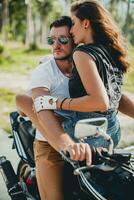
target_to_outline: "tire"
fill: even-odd
[[[36,200],[40,200],[38,189],[37,184],[36,177],[33,177],[31,181],[31,184],[28,184],[27,181],[29,178],[31,174],[31,169],[30,165],[22,160],[20,160],[18,164],[17,171],[17,175],[20,182],[25,182],[27,189],[31,196],[33,196]]]
[[[29,165],[27,163],[22,160],[20,160],[18,164],[17,171],[17,175],[20,181],[23,177],[26,169]]]

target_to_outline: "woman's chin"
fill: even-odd
[[[81,44],[81,43],[78,39],[74,39],[74,43],[77,45]]]
[[[77,45],[78,45],[78,41],[74,39],[74,43]]]

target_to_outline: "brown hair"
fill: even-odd
[[[71,7],[71,12],[77,17],[81,20],[87,19],[90,20],[91,26],[93,30],[93,38],[96,43],[103,44],[107,47],[114,60],[117,64],[119,68],[121,68],[123,72],[126,72],[128,69],[130,64],[129,63],[127,57],[127,52],[125,46],[124,38],[121,36],[120,32],[115,24],[112,19],[109,13],[108,12],[98,1],[94,0],[87,0],[83,1],[78,1],[72,4]]]

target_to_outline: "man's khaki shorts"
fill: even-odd
[[[36,139],[35,138],[34,145],[34,154],[35,162],[37,162],[43,159],[43,162],[46,162],[47,166],[48,164],[53,165],[57,164],[61,162],[64,162],[60,154],[50,145],[49,144],[48,142],[44,141],[40,141]]]

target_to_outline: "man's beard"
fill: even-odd
[[[54,57],[56,61],[57,60],[64,60],[62,61],[66,60],[70,60],[72,56],[72,54],[67,55],[62,57],[56,58],[58,57]]]

